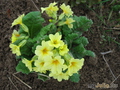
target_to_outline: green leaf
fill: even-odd
[[[72,18],[76,21],[73,23],[73,28],[74,30],[78,30],[80,32],[88,31],[88,30],[91,26],[93,24],[92,20],[89,19],[85,16],[78,16],[80,17],[75,16]]]
[[[42,23],[44,23],[44,19],[41,17],[41,13],[38,11],[33,11],[35,12],[31,12],[24,16],[22,22],[27,26],[29,30],[30,38],[32,38],[38,34],[42,27]]]
[[[72,44],[72,43],[75,39],[79,37],[77,33],[70,33],[72,34],[67,34],[69,35],[65,36],[65,40],[66,40],[68,45]]]
[[[72,31],[67,25],[63,25],[61,28],[62,32],[62,36],[63,35],[67,36],[68,34],[72,33]]]
[[[20,24],[18,32],[21,34],[26,35],[24,36],[28,36],[28,33],[24,31],[21,25]]]
[[[84,48],[83,44],[79,44],[79,45],[73,48],[74,52],[80,53],[84,53],[86,49]]]
[[[48,34],[46,33],[52,29],[50,28],[54,25],[51,23],[41,29],[40,33],[39,34],[41,37],[45,35],[46,34]]]
[[[21,56],[14,56],[16,57],[16,61],[17,60],[21,59]]]
[[[21,28],[26,32],[28,33],[29,31],[28,32],[28,28],[25,24],[21,24]]]
[[[32,48],[32,52],[35,53],[36,48],[39,44],[40,46],[40,43],[38,43],[34,44],[34,46]]]
[[[19,39],[17,40],[12,44],[18,45],[19,45],[19,44],[22,40],[23,39]]]
[[[31,59],[34,54],[32,51],[32,46],[33,48],[34,43],[30,42],[30,40],[28,40],[25,45],[20,48],[21,54],[21,56],[25,57],[23,58]]]
[[[85,55],[86,50],[83,45],[84,44],[79,44],[78,46],[74,46],[71,51],[72,51],[72,53],[75,58],[79,58],[79,59],[83,58],[86,54]]]
[[[70,81],[77,83],[79,82],[80,78],[80,74],[75,73],[71,76],[70,76],[69,80],[70,78]]]
[[[49,24],[41,29],[41,30],[38,34],[34,39],[39,40],[45,39],[46,36],[45,36],[48,32],[49,31],[51,30],[52,32],[51,27],[55,26],[51,23]]]
[[[28,68],[26,67],[24,63],[21,62],[23,61],[19,61],[18,65],[16,66],[16,70],[17,72],[21,72],[25,74],[29,74],[30,72]]]
[[[86,50],[85,54],[88,56],[90,56],[95,57],[95,53],[89,50]]]
[[[45,81],[50,79],[50,77],[44,74],[38,74],[38,79],[42,79],[40,80]]]
[[[85,37],[80,37],[73,41],[74,44],[81,44],[82,42],[83,46],[85,46],[89,43],[87,38]]]

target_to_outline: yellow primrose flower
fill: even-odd
[[[20,46],[14,45],[15,44],[10,44],[10,46],[9,46],[11,49],[13,54],[17,54],[15,55],[19,56],[21,55],[20,49]]]
[[[13,44],[14,43],[20,35],[19,32],[18,33],[15,29],[12,34],[11,40]]]
[[[62,36],[63,35],[59,35],[59,33],[54,34],[56,35],[51,34],[49,35],[50,41],[48,41],[49,45],[57,48],[60,46],[61,46],[65,43],[61,40]]]
[[[20,24],[21,26],[22,22],[22,18],[24,17],[24,13],[23,15],[21,15],[16,19],[13,21],[12,26],[13,27],[15,25]]]
[[[65,16],[64,15],[68,16],[68,17],[73,15],[73,12],[68,4],[67,7],[64,3],[59,7],[63,10],[63,12],[59,17],[59,19],[61,19]]]
[[[82,60],[72,58],[69,62],[68,71],[67,72],[70,76],[74,73],[78,73],[76,72],[81,69],[84,63],[84,58],[80,59]]]
[[[60,46],[59,49],[59,54],[63,56],[64,54],[68,53],[69,49],[68,50],[67,45],[62,45],[64,46]]]
[[[56,18],[57,16],[57,11],[59,10],[57,6],[54,6],[58,3],[55,2],[53,3],[51,3],[48,7],[44,8],[41,8],[42,12],[42,14],[45,10],[47,14],[51,17]]]
[[[63,66],[64,61],[63,58],[62,60],[60,56],[57,56],[53,58],[51,57],[46,57],[49,59],[46,59],[46,61],[45,66],[50,69],[52,73],[61,73],[63,68],[64,68],[64,64]]]
[[[47,69],[46,70],[45,64],[45,60],[43,59],[38,58],[40,59],[36,60],[35,61],[34,65],[36,66],[34,70],[37,72],[45,73]]]
[[[35,53],[38,57],[39,59],[39,57],[42,58],[46,57],[47,56],[52,56],[53,54],[51,50],[54,49],[52,47],[48,45],[48,42],[42,41],[42,45],[38,45],[36,48]]]
[[[32,71],[32,64],[33,60],[28,60],[24,58],[23,60],[22,58],[22,61],[29,70]]]
[[[26,25],[22,23],[22,20],[25,15],[23,15],[25,14],[21,15],[16,19],[14,20],[11,27],[14,27],[12,26],[20,24],[22,29],[26,32],[28,32],[28,27]]]
[[[67,24],[69,28],[73,28],[73,24],[72,23],[76,21],[71,18],[67,18],[65,22],[63,23],[66,24]]]
[[[62,21],[58,23],[58,26],[63,26],[61,25],[67,24],[69,28],[73,28],[73,24],[72,23],[76,21],[71,18],[67,18],[65,22]]]
[[[59,82],[63,80],[64,78],[64,80],[68,80],[69,79],[69,75],[66,73],[61,72],[61,73],[56,74],[52,73],[49,74],[50,77],[54,77],[53,78],[58,80]]]

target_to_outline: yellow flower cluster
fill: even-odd
[[[71,56],[70,55],[68,51],[70,50],[68,49],[66,44],[61,40],[62,37],[63,36],[58,33],[54,34],[56,35],[50,34],[49,37],[50,40],[48,41],[42,41],[41,44],[36,47],[35,53],[35,57],[38,57],[31,60],[29,60],[23,59],[22,61],[30,71],[33,71],[41,73],[46,73],[46,71],[50,71],[49,77],[54,77],[52,78],[59,80],[57,81],[67,80],[70,78],[68,77],[73,75],[73,74],[78,72],[78,70],[82,68],[84,61],[84,59],[78,60],[80,59],[75,59]],[[32,67],[33,65],[34,62],[34,67]]]
[[[22,46],[26,43],[26,40],[23,40],[19,45],[15,45],[14,42],[15,42],[19,39],[21,39],[25,38],[25,36],[21,36],[19,32],[16,30],[14,30],[12,34],[11,41],[10,45],[9,46],[11,49],[12,53],[18,55],[16,56],[20,56],[21,55],[20,48]],[[22,20],[25,15],[23,15],[25,14],[21,15],[16,19],[14,20],[11,27],[12,27],[19,24],[20,26],[21,24],[21,26],[25,32],[28,32],[28,29],[26,25],[22,23]]]
[[[57,17],[58,15],[57,15],[57,12],[59,10],[58,6],[56,6],[57,3],[56,2],[52,3],[48,7],[44,8],[43,7],[41,9],[42,10],[42,14],[45,11],[48,14],[49,17],[51,17],[56,20],[55,22],[59,22],[58,24],[58,26],[61,26],[65,24],[68,25],[69,28],[73,28],[73,26],[72,23],[76,21],[71,18],[71,16],[73,16],[73,11],[71,9],[69,5],[66,5],[64,3],[60,7],[62,9],[63,12],[59,16],[57,21]],[[55,21],[51,19],[49,20],[50,22]],[[62,19],[65,18],[65,20]],[[59,21],[60,21],[60,22]]]
[[[11,44],[9,46],[11,49],[13,54],[17,54],[15,55],[20,56],[21,55],[20,50],[20,46],[18,45],[12,44],[16,41],[16,39],[17,41],[20,36],[19,31],[18,33],[15,29],[12,34],[11,40]]]
[[[11,41],[10,45],[9,46],[11,49],[12,53],[18,55],[16,56],[20,56],[21,55],[20,48],[21,47],[26,43],[26,40],[23,40],[22,39],[28,38],[28,37],[20,35],[20,33],[16,30],[14,30],[12,34]],[[18,44],[19,45],[13,44],[18,40],[20,40],[21,38],[22,41]]]

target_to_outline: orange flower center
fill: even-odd
[[[42,50],[43,54],[48,54],[48,50],[49,49],[45,48]]]
[[[69,67],[73,67],[76,66],[76,62],[71,62],[71,66]]]
[[[58,42],[59,41],[55,40],[54,39],[53,44],[58,44]]]
[[[21,34],[16,34],[17,37],[21,36],[19,35]]]
[[[44,64],[44,62],[41,62],[40,65],[43,66]]]
[[[58,65],[59,63],[59,61],[58,60],[54,60],[52,63],[55,65]]]

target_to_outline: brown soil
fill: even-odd
[[[110,42],[103,40],[102,35],[104,35],[104,31],[108,29],[104,29],[104,27],[110,28],[114,26],[118,23],[117,21],[109,22],[107,22],[107,17],[105,20],[107,25],[101,24],[101,21],[96,15],[93,11],[83,7],[81,5],[73,7],[73,11],[74,11],[76,15],[84,15],[88,16],[88,18],[92,19],[94,23],[91,28],[91,30],[83,34],[89,39],[89,44],[86,48],[96,53],[96,58],[89,57],[85,57],[85,63],[81,71],[80,70],[81,75],[81,79],[78,83],[74,83],[69,81],[65,81],[59,82],[56,80],[51,79],[45,82],[41,81],[42,80],[37,79],[37,75],[33,74],[26,75],[21,73],[16,74],[17,77],[33,88],[31,89],[19,81],[13,74],[16,73],[15,66],[16,68],[17,62],[15,58],[15,57],[16,56],[11,53],[9,46],[11,34],[13,31],[13,27],[12,29],[10,28],[11,24],[15,18],[24,13],[26,14],[31,11],[35,11],[37,10],[31,0],[0,0],[0,90],[50,90],[119,90],[120,84],[119,86],[120,81],[120,77],[119,77],[115,80],[103,58],[101,54],[99,53],[112,50],[114,52],[105,55],[105,58],[110,66],[116,78],[120,73],[120,46],[113,42]],[[117,86],[119,87],[106,89],[107,88],[90,88],[93,87],[98,83],[103,83],[110,84],[113,80],[115,84],[119,85]],[[43,7],[45,7],[49,5],[49,3],[53,2],[55,0],[33,0],[38,7],[38,8]],[[109,36],[116,38],[116,42],[120,42],[119,35],[116,31],[112,31],[105,33]],[[109,5],[105,4],[101,11],[104,16],[108,16],[110,12]],[[100,9],[96,9],[96,13],[100,16]],[[118,14],[113,14],[112,18],[114,19],[117,15]],[[98,8],[98,5],[95,5],[94,8]]]

